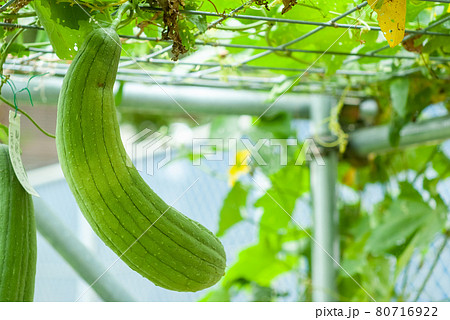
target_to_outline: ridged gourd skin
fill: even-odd
[[[7,146],[0,143],[0,302],[33,302],[35,282],[37,252],[35,219],[32,199],[31,195],[27,193],[20,183],[15,174],[12,166]]]
[[[86,39],[73,61],[64,79],[58,103],[57,134],[57,150],[62,169],[69,186],[83,214],[101,240],[115,252],[128,266],[158,286],[175,291],[197,291],[212,286],[223,276],[226,264],[224,248],[218,238],[202,225],[188,218],[164,202],[144,181],[134,166],[127,166],[128,157],[121,141],[114,100],[113,89],[121,51],[120,40],[115,30],[99,28],[93,31]]]

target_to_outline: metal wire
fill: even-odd
[[[9,1],[0,7],[0,12],[6,11],[9,7],[17,1],[18,0],[11,0]]]
[[[306,53],[340,55],[355,56],[361,58],[375,58],[384,59],[391,58],[412,60],[418,58],[413,55],[409,56],[403,55],[378,55],[376,53],[388,48],[388,46],[366,53],[358,53],[331,51],[324,52],[319,50],[313,50],[291,49],[285,47],[297,42],[317,32],[316,29],[322,29],[325,27],[319,27],[296,39],[290,42],[277,47],[248,45],[213,42],[206,42],[198,40],[194,41],[195,45],[204,46],[247,49],[262,50],[266,50],[270,51],[252,57],[247,60],[238,63],[233,67],[237,67],[274,52]],[[148,41],[171,43],[171,40],[164,40],[154,37],[139,37],[127,35],[120,35],[121,38]],[[0,26],[34,29],[43,30],[43,28],[33,25],[22,25],[7,23],[0,23]],[[170,50],[171,46],[168,46],[163,49],[147,56],[137,61],[141,62],[150,59]],[[434,57],[429,57],[430,61],[446,62],[450,61],[450,58],[442,57]],[[28,51],[52,53],[54,51],[38,48],[29,48]],[[450,20],[450,16],[438,22],[440,24]],[[409,38],[406,36],[404,42]],[[121,65],[122,68],[127,65]],[[128,65],[135,64],[133,63],[127,64]]]
[[[211,12],[190,10],[180,10],[181,13],[192,15],[198,15],[218,17],[224,17],[236,19],[241,20],[247,20],[264,21],[276,23],[297,24],[304,25],[321,26],[334,28],[357,29],[364,29],[368,27],[361,25],[344,24],[325,22],[319,22],[299,20],[288,19],[249,15],[223,14],[223,15]],[[450,34],[446,33],[436,32],[428,32],[424,30],[414,30],[408,29],[404,32],[411,34],[432,35],[449,37]],[[149,11],[162,12],[162,8],[148,7],[142,6],[141,9],[145,9]],[[381,27],[371,27],[367,31],[381,31]]]
[[[281,51],[285,51],[288,46],[295,44],[311,36],[324,29],[326,26],[320,26],[316,28],[297,38],[277,47],[269,49],[262,53],[257,54],[240,62],[235,64],[236,67],[242,65],[246,64],[257,59],[264,57],[278,50]],[[364,2],[349,10],[343,14],[329,21],[329,23],[335,23],[341,19],[362,8],[369,4],[366,0]],[[195,73],[195,76],[201,77],[207,74],[214,73],[220,71],[220,68],[216,67],[205,70],[200,71]]]
[[[43,29],[45,28],[34,25],[24,25],[20,24],[8,23],[0,22],[0,26],[11,28],[31,29],[41,30],[45,30]]]

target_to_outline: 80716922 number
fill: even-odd
[[[376,316],[393,316],[391,317],[400,316],[408,316],[425,317],[429,316],[430,317],[437,317],[437,307],[376,307]]]

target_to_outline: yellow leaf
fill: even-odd
[[[250,167],[248,164],[250,160],[250,152],[247,150],[243,150],[236,153],[236,164],[230,168],[229,173],[229,183],[232,187],[233,186],[239,178],[241,176],[250,172]]]
[[[450,3],[447,10],[448,13],[450,13]]]
[[[405,31],[406,13],[406,0],[369,0],[368,2],[374,11],[377,12],[379,25],[385,37],[388,42],[390,47],[395,47],[403,40]]]

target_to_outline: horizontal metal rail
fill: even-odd
[[[429,143],[439,143],[450,138],[450,116],[445,116],[409,124],[402,129],[400,133],[400,141],[398,147],[391,146],[389,138],[389,126],[386,125],[360,129],[353,132],[349,135],[349,148],[357,154],[363,156],[373,153],[384,153],[401,148],[409,147]]]
[[[166,80],[175,83],[184,79],[194,79],[188,74],[175,74],[167,71],[132,69],[128,69],[124,68],[119,70],[117,74],[117,81],[125,81],[149,83],[158,83],[161,77],[167,78]],[[42,65],[24,65],[10,64],[7,63],[3,65],[5,70],[16,71],[23,73],[32,73],[43,74],[49,72],[56,76],[61,77],[67,73],[68,65],[58,64],[56,66]],[[230,75],[226,77],[228,81],[243,82],[248,82],[268,84],[272,85],[281,83],[287,79],[285,75],[276,75],[271,77],[251,76],[238,76]],[[223,77],[219,75],[210,75],[203,78],[207,80],[221,80]]]
[[[230,89],[218,88],[205,88],[193,86],[153,85],[138,83],[124,83],[121,103],[117,106],[122,112],[139,112],[170,115],[185,113],[174,101],[178,102],[186,111],[193,115],[209,115],[213,114],[234,115],[253,115],[258,116],[271,105],[268,92],[243,90],[237,90],[230,94]],[[32,94],[34,105],[56,105],[63,79],[55,77],[32,80],[29,87]],[[284,94],[271,109],[269,113],[286,112],[297,118],[308,118],[311,99],[311,94]],[[12,79],[18,89],[27,86],[28,77],[15,75]],[[18,94],[17,101],[23,105],[30,105],[28,94]],[[7,99],[12,99],[13,95],[9,86],[3,86],[2,93]],[[44,84],[43,88],[39,87],[41,80]],[[115,89],[118,90],[118,84]]]

